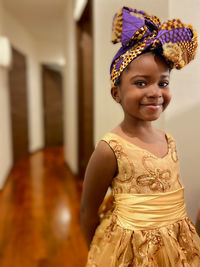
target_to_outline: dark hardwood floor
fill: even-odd
[[[55,148],[50,148],[40,151],[17,163],[14,166],[4,188],[0,193],[0,267],[84,267],[86,262],[87,252],[87,248],[81,232],[79,215],[80,211],[80,193],[74,178],[70,171],[64,163],[63,152],[62,148],[57,147]]]

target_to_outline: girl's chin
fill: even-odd
[[[153,118],[149,119],[151,118],[145,120],[148,121],[155,121],[159,119],[161,117],[156,117],[158,118]]]
[[[153,115],[144,116],[143,120],[144,119],[146,121],[154,121],[159,119],[162,113],[161,111],[161,113]]]

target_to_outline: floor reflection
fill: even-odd
[[[77,188],[76,180],[64,163],[63,153],[63,149],[59,147],[55,147],[42,150],[19,162],[14,166],[7,182],[0,195],[0,210],[1,214],[0,219],[0,247],[1,251],[0,256],[0,266],[3,267],[47,267],[62,267],[66,266],[81,267],[85,266],[87,254],[87,249],[81,232],[79,215],[80,211],[80,192]]]

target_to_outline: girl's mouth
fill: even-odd
[[[162,104],[141,104],[141,106],[143,106],[151,110],[157,110],[161,108],[162,106]]]

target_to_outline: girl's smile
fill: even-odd
[[[151,103],[153,104],[140,104],[140,105],[149,109],[155,111],[161,108],[162,108],[162,104],[155,104]]]

